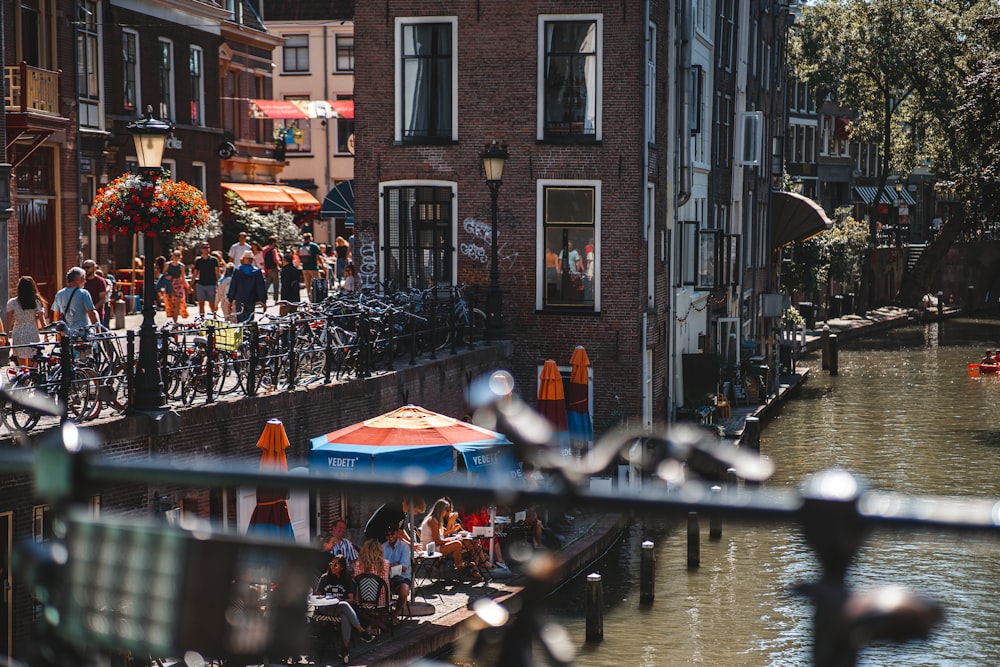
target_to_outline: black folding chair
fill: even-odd
[[[394,634],[392,622],[393,614],[391,595],[389,588],[385,580],[379,575],[368,573],[363,573],[355,576],[355,583],[357,587],[357,607],[360,615],[387,628]]]

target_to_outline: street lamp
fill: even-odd
[[[502,180],[505,163],[509,155],[505,144],[499,143],[494,139],[480,155],[482,165],[491,197],[491,253],[490,280],[487,295],[487,307],[486,336],[487,340],[499,340],[506,337],[503,320],[502,292],[499,283],[498,256],[498,193]]]
[[[132,409],[137,412],[154,412],[163,409],[165,398],[158,361],[158,347],[155,322],[155,299],[151,238],[144,233],[144,269],[142,307],[143,320],[140,329],[139,353],[135,379],[136,385]],[[126,128],[133,138],[141,176],[153,183],[163,172],[161,164],[167,135],[173,128],[172,124],[152,117],[152,107],[148,107],[144,118],[128,124]]]

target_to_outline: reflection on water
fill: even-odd
[[[806,385],[763,429],[762,452],[774,460],[777,470],[770,486],[797,486],[812,472],[834,466],[849,468],[878,488],[916,494],[1000,496],[1000,377],[968,378],[966,363],[980,359],[985,349],[1000,347],[1000,321],[968,319],[895,330],[878,339],[841,344],[837,378],[819,370],[819,357],[805,360],[814,368]],[[584,645],[584,581],[573,582],[553,599],[554,612],[580,642],[579,665],[809,665],[812,607],[788,590],[794,583],[815,578],[819,567],[793,526],[725,524],[722,541],[710,542],[703,524],[701,569],[687,571],[685,531],[649,521],[633,527],[627,539],[597,566],[605,581],[605,642],[591,646]],[[862,653],[861,665],[1000,665],[1000,646],[995,627],[1000,618],[996,605],[1000,581],[1000,544],[997,540],[928,532],[878,532],[864,546],[851,573],[851,585],[862,588],[891,583],[906,585],[943,602],[947,621],[928,642],[870,647]],[[639,543],[649,538],[657,544],[657,598],[651,606],[638,604]]]

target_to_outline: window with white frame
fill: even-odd
[[[354,72],[354,35],[335,35],[335,71],[340,72]]]
[[[759,111],[753,112],[744,112],[740,114],[740,140],[739,163],[744,166],[757,166],[761,164],[761,153],[763,125],[763,113]]]
[[[139,54],[139,37],[137,32],[129,29],[123,29],[122,36],[123,82],[123,106],[126,111],[138,111],[140,99]]]
[[[457,17],[396,18],[396,141],[427,143],[457,141],[457,60],[455,49],[457,42]]]
[[[712,8],[713,4],[712,0],[692,0],[694,7],[694,26],[697,31],[706,37],[710,39],[710,21],[713,14]]]
[[[454,202],[456,189],[453,183],[434,182],[425,184],[385,185],[382,190],[383,200],[382,236],[384,250],[382,260],[383,278],[399,289],[417,288],[423,289],[439,285],[452,285],[456,260],[454,252]]]
[[[600,182],[538,181],[538,220],[539,230],[537,288],[539,309],[556,309],[569,308],[600,312]]]
[[[192,170],[192,176],[190,182],[191,185],[199,189],[204,193],[207,187],[206,168],[206,164],[203,162],[192,162],[191,166]]]
[[[203,50],[196,46],[191,46],[189,54],[189,64],[191,92],[190,109],[190,121],[193,126],[204,126],[205,122],[204,113],[204,59]]]
[[[657,51],[656,40],[656,23],[649,23],[647,34],[647,40],[646,95],[645,99],[646,113],[646,137],[648,143],[655,143],[656,107],[656,55]]]
[[[99,13],[101,5],[95,0],[81,0],[77,6],[78,15],[77,26],[77,66],[78,112],[80,126],[91,128],[100,128],[102,124],[102,90],[101,43]]]
[[[158,77],[160,97],[159,108],[159,119],[175,121],[174,96],[174,79],[173,75],[174,61],[173,44],[171,40],[159,38],[159,62]]]
[[[728,72],[732,71],[735,51],[736,32],[735,27],[735,0],[719,0],[718,4],[716,61],[716,65]]]
[[[346,156],[353,154],[354,118],[336,118],[336,154]],[[337,95],[337,100],[349,100],[353,99],[353,95]]]
[[[602,57],[603,20],[601,15],[539,15],[538,51],[540,55],[538,63],[538,88],[541,98],[538,105],[537,135],[540,140],[600,141],[601,137]]]
[[[309,42],[308,35],[303,34],[285,35],[285,42],[282,48],[282,73],[309,73]]]

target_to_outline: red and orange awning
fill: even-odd
[[[233,191],[250,206],[262,211],[282,209],[297,213],[316,213],[320,210],[321,204],[315,197],[305,190],[282,184],[267,184],[224,182],[220,184],[223,190]]]
[[[324,119],[335,118],[354,119],[354,100],[279,100],[251,99],[251,116],[260,119],[286,120],[303,119]]]

